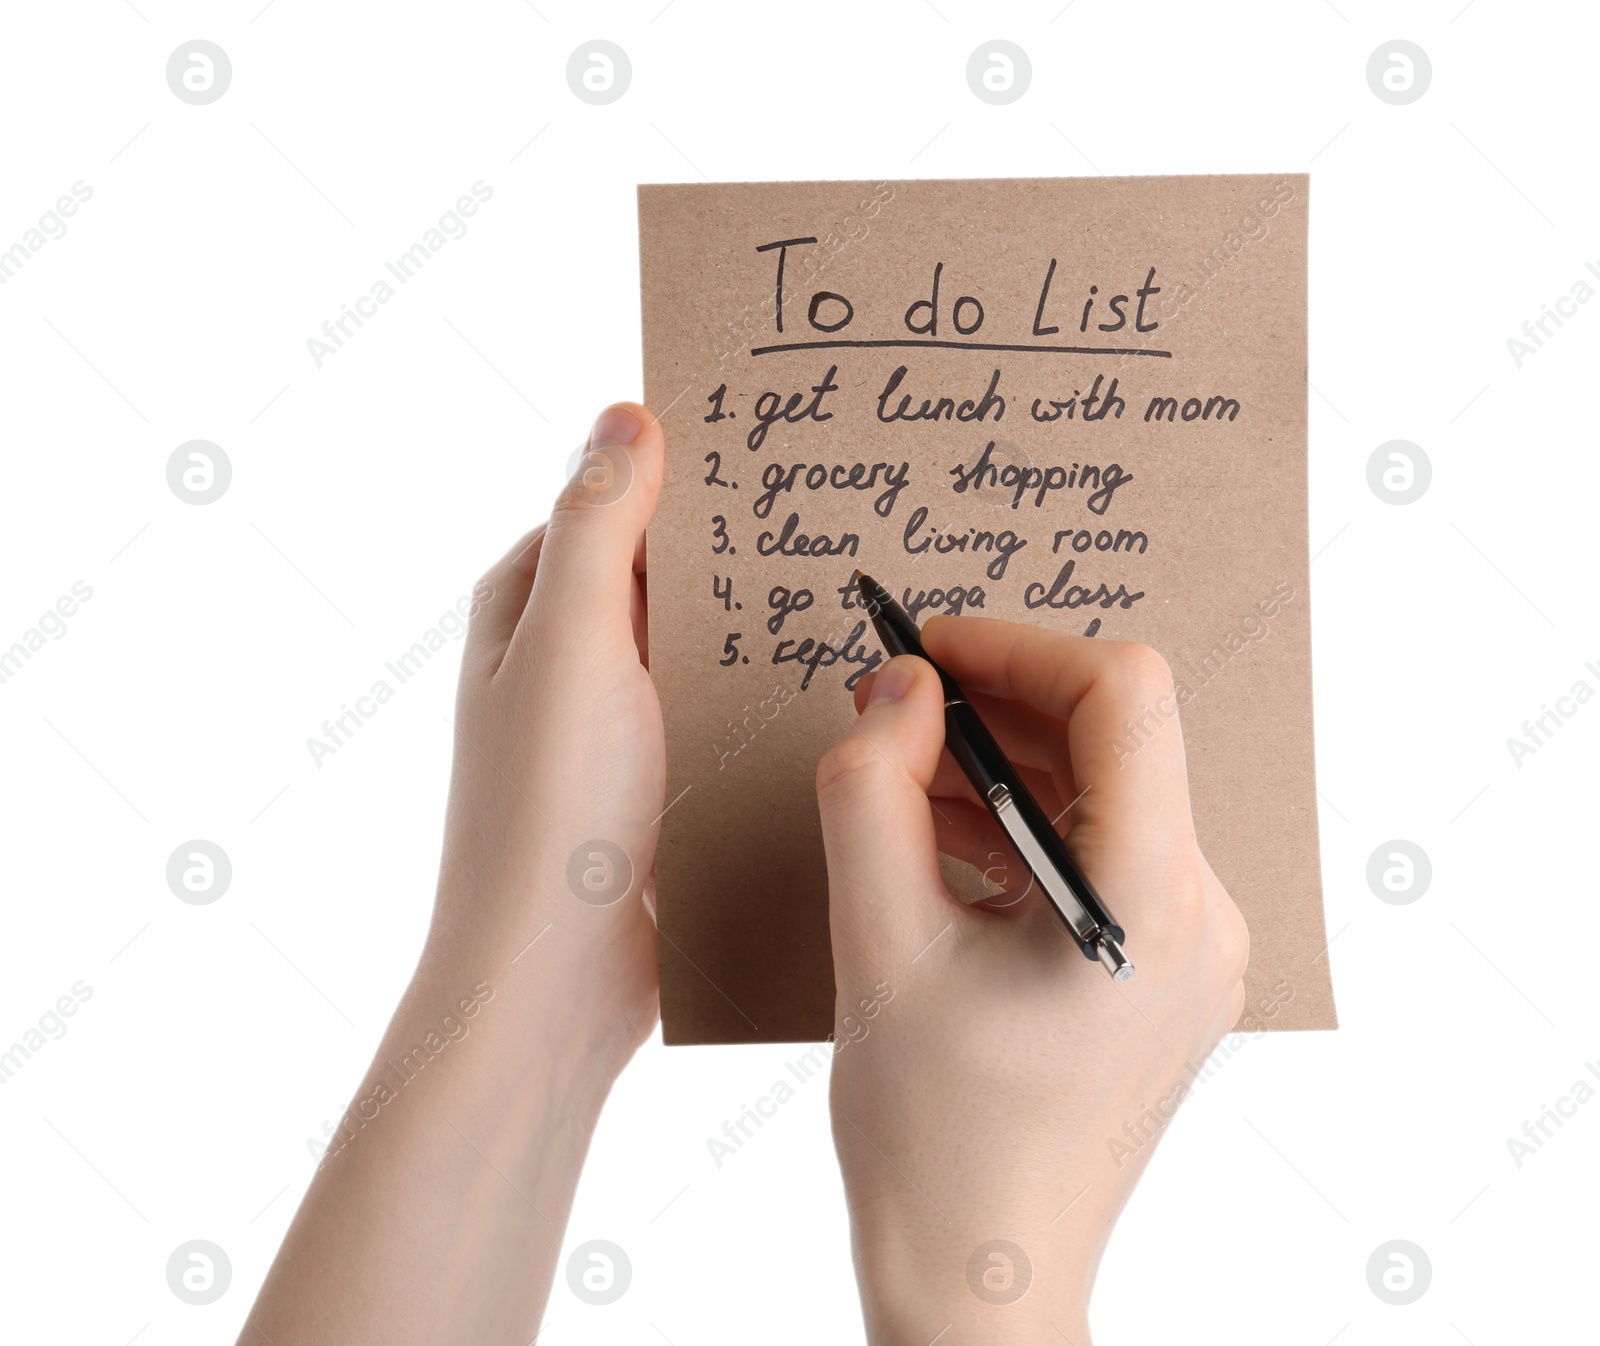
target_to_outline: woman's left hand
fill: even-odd
[[[427,958],[500,962],[525,950],[507,978],[512,990],[539,971],[572,979],[575,1010],[603,1032],[600,1041],[626,1057],[651,1031],[658,1013],[655,933],[648,890],[666,783],[662,715],[648,670],[644,533],[660,492],[663,452],[661,428],[645,407],[620,403],[600,414],[580,469],[558,499],[549,522],[533,530],[485,574],[477,589],[458,691],[455,753],[438,895]]]
[[[664,793],[664,739],[659,703],[646,668],[644,530],[659,496],[663,454],[661,428],[643,407],[621,403],[601,413],[579,472],[557,501],[551,520],[525,537],[479,582],[463,659],[455,721],[456,743],[437,898],[424,954],[366,1074],[333,1137],[243,1330],[240,1342],[430,1343],[440,1341],[527,1341],[537,1335],[578,1178],[599,1111],[616,1075],[654,1026],[658,1010],[654,923],[646,899]]]

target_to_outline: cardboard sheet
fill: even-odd
[[[1154,645],[1171,663],[1178,685],[1199,841],[1248,920],[1253,942],[1243,1029],[1335,1027],[1320,887],[1311,708],[1306,476],[1306,176],[1213,177],[665,185],[639,188],[645,395],[667,432],[666,488],[648,538],[651,667],[665,711],[670,784],[656,871],[665,1041],[669,1044],[824,1039],[834,1023],[826,876],[813,784],[816,760],[855,718],[849,688],[883,656],[848,584],[858,565],[905,599],[917,619],[960,610]],[[946,867],[968,899],[983,892],[975,870]],[[1163,729],[1156,710],[1126,745]]]

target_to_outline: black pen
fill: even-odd
[[[1006,833],[1084,955],[1103,964],[1115,982],[1126,982],[1136,970],[1121,948],[1125,935],[1067,850],[1064,843],[955,680],[926,655],[916,623],[880,584],[858,570],[854,578],[878,636],[891,656],[910,654],[927,660],[936,670],[943,686],[947,748],[995,820]]]

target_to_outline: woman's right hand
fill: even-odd
[[[860,720],[820,763],[817,780],[830,880],[830,914],[838,991],[832,1101],[835,1140],[846,1186],[869,1339],[875,1343],[1088,1341],[1086,1304],[1109,1233],[1194,1073],[1241,1014],[1248,938],[1243,920],[1196,845],[1171,675],[1151,649],[985,619],[936,618],[923,630],[926,651],[960,682],[1041,803],[1066,831],[1069,849],[1124,928],[1137,975],[1121,986],[1083,956],[1036,887],[1004,908],[962,906],[941,882],[937,851],[1006,867],[1022,891],[1031,879],[946,752],[941,682],[924,659],[894,658],[857,691]],[[1125,725],[1144,718],[1147,729],[1135,750]]]

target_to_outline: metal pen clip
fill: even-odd
[[[1100,927],[1085,908],[1023,819],[1005,784],[995,784],[988,793],[988,799],[998,820],[1022,857],[1037,878],[1057,911],[1080,941],[1094,952],[1116,983],[1126,982],[1134,975],[1134,968],[1115,938]]]

